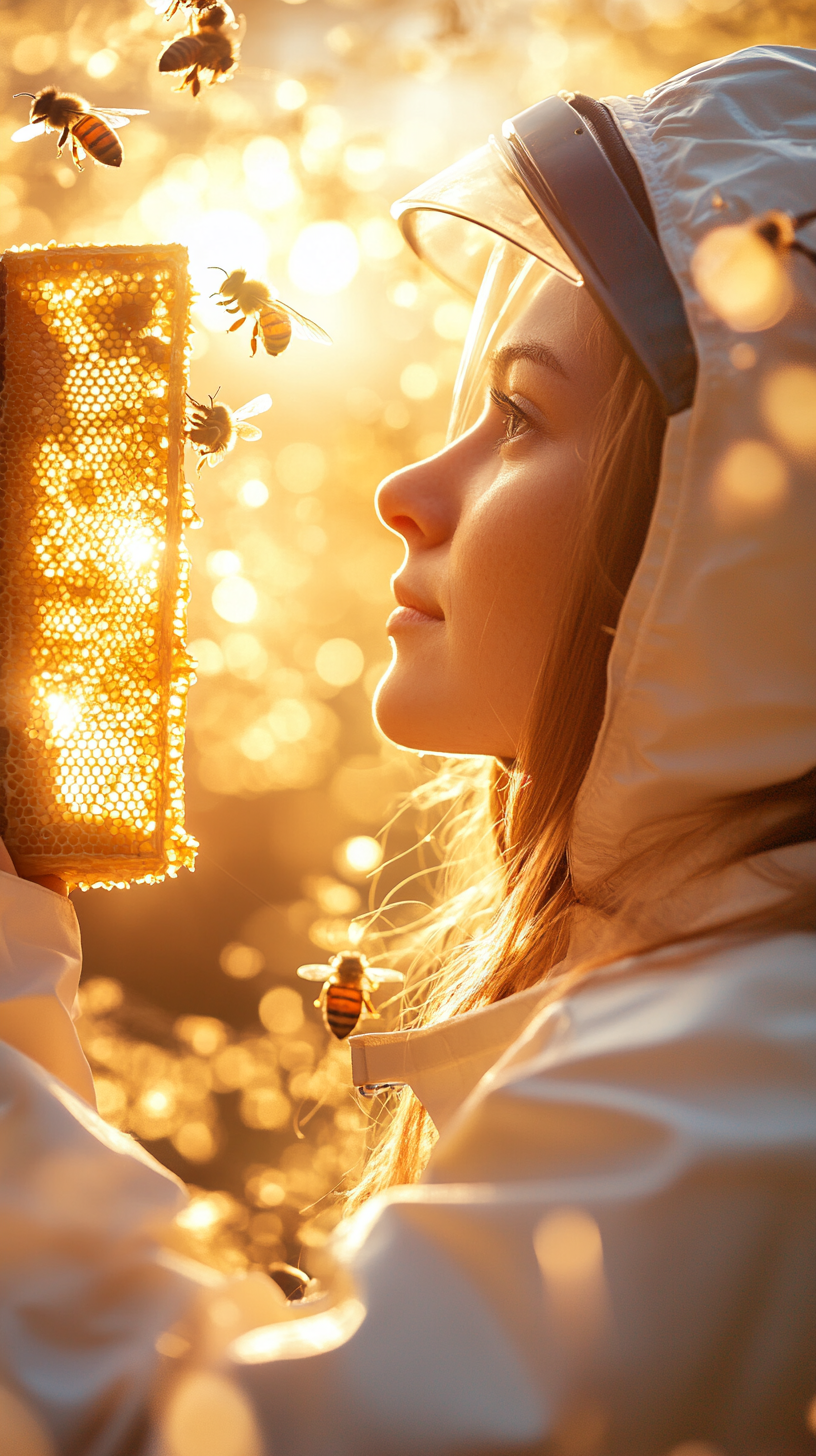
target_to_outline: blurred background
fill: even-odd
[[[157,54],[186,25],[183,11],[167,20],[143,0],[5,0],[0,61],[0,248],[26,243],[179,241],[189,246],[196,302],[191,391],[199,400],[218,389],[234,409],[267,390],[274,399],[259,442],[243,445],[195,484],[202,528],[188,537],[194,564],[189,628],[199,679],[190,696],[187,765],[188,826],[202,844],[196,871],[160,885],[75,895],[85,946],[82,1035],[97,1078],[101,1111],[192,1185],[193,1199],[176,1230],[180,1245],[225,1269],[308,1263],[342,1211],[341,1191],[360,1171],[370,1113],[350,1089],[347,1047],[330,1039],[295,968],[355,944],[388,960],[389,932],[417,915],[433,891],[434,847],[410,807],[381,835],[399,803],[436,768],[384,743],[371,725],[371,695],[390,657],[384,626],[401,549],[376,521],[372,496],[381,477],[440,448],[469,307],[415,264],[388,213],[391,201],[485,140],[504,118],[562,87],[597,95],[637,93],[684,68],[755,42],[816,45],[813,0],[496,0],[243,0],[247,27],[237,73],[194,98],[156,70]],[[126,156],[120,171],[57,160],[55,135],[15,146],[10,134],[27,121],[29,102],[12,96],[52,83],[101,105],[149,108],[121,134]],[[244,268],[332,334],[331,350],[297,339],[280,358],[250,357],[249,325],[227,338],[225,314],[207,297],[222,279],[211,267]],[[372,928],[367,913],[385,905]]]

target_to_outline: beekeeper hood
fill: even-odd
[[[450,438],[469,428],[484,410],[488,361],[502,335],[528,305],[551,268],[588,290],[652,387],[669,419],[659,490],[647,542],[620,617],[610,660],[606,714],[578,805],[572,857],[578,881],[614,866],[625,836],[641,825],[721,797],[798,777],[816,762],[815,600],[813,459],[816,452],[816,275],[813,220],[816,215],[816,52],[761,45],[697,67],[638,97],[600,101],[568,93],[550,97],[503,125],[502,135],[401,200],[393,210],[409,243],[434,269],[476,300],[455,389]]]

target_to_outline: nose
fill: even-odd
[[[454,444],[438,454],[395,473],[380,484],[376,496],[376,508],[381,521],[388,529],[403,537],[410,548],[436,546],[450,538],[455,528],[460,506],[456,449]]]

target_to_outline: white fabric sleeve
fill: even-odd
[[[89,1456],[117,1456],[146,1419],[146,1405],[159,1363],[154,1340],[187,1307],[192,1284],[163,1262],[157,1235],[184,1202],[183,1188],[128,1137],[108,1127],[83,1100],[17,1050],[0,1045],[0,1385],[43,1429],[56,1451]]]
[[[72,901],[40,885],[0,871],[0,1040],[24,1053],[60,1079],[94,1106],[93,1077],[73,1025],[81,966],[80,932]]]
[[[0,995],[5,1002],[33,995],[55,995],[69,1013],[73,1013],[81,966],[81,948],[78,922],[72,901],[32,881],[0,871]]]
[[[476,1090],[439,1142],[424,1183],[382,1197],[346,1226],[333,1251],[341,1302],[331,1311],[245,1335],[232,1344],[224,1371],[252,1406],[266,1456],[455,1456],[569,1449],[594,1429],[598,1448],[632,1456],[654,1456],[686,1441],[706,1441],[729,1450],[806,1450],[806,1412],[816,1387],[816,994],[813,937],[792,936],[712,956],[702,964],[639,970],[624,980],[603,976],[537,1018],[505,1060]]]

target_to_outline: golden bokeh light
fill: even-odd
[[[299,1030],[304,1023],[302,995],[292,988],[281,986],[267,992],[260,1002],[259,1015],[262,1022],[267,1029],[280,1035],[289,1035]]]
[[[439,305],[434,312],[433,325],[436,332],[440,337],[446,340],[461,342],[465,339],[468,330],[472,310],[469,306],[457,300],[449,300]]]
[[[308,99],[308,92],[301,82],[294,78],[287,78],[279,83],[275,92],[275,96],[278,106],[285,111],[297,111],[305,105]]]
[[[598,1277],[603,1267],[603,1251],[600,1233],[596,1222],[589,1214],[578,1208],[558,1209],[545,1217],[537,1227],[534,1239],[536,1257],[543,1275],[548,1282],[563,1284],[581,1282]]]
[[[359,249],[353,230],[341,221],[323,221],[310,224],[298,235],[289,255],[288,271],[292,282],[307,294],[328,295],[343,291],[356,276],[359,266]]]
[[[357,835],[348,839],[338,848],[337,858],[340,869],[356,877],[364,877],[379,867],[383,860],[383,850],[378,841],[369,835]]]
[[[722,1448],[706,1441],[691,1440],[683,1442],[671,1449],[666,1456],[725,1456]]]
[[[239,489],[238,498],[242,504],[251,509],[258,509],[267,503],[269,496],[269,489],[263,481],[253,478],[245,482]]]
[[[184,1016],[176,1021],[174,1028],[177,1037],[191,1047],[193,1051],[202,1056],[212,1055],[223,1047],[227,1039],[227,1032],[223,1023],[216,1018],[200,1016]]]
[[[277,477],[285,489],[294,494],[306,494],[318,489],[326,477],[327,465],[325,451],[318,445],[311,442],[292,442],[284,447],[276,457],[275,466]]]
[[[346,638],[333,638],[323,643],[318,649],[315,660],[315,668],[320,678],[328,684],[338,687],[345,687],[356,681],[362,675],[365,665],[365,660],[362,650],[356,642]]]
[[[793,453],[807,458],[816,455],[816,370],[812,366],[792,364],[775,369],[763,381],[761,391],[761,407],[766,424],[780,443]]]
[[[256,615],[258,603],[257,591],[251,582],[238,575],[227,575],[217,583],[212,593],[212,604],[218,616],[229,623],[242,624],[250,622]]]
[[[394,260],[405,248],[404,241],[397,225],[389,217],[373,217],[362,223],[359,230],[360,245],[365,256],[369,259],[379,262]]]
[[[249,1401],[234,1382],[214,1372],[187,1371],[183,1373],[171,1388],[162,1411],[161,1432],[167,1456],[262,1456],[263,1448]]]
[[[717,514],[725,524],[736,524],[772,514],[784,505],[788,492],[788,471],[784,460],[776,449],[762,440],[739,440],[730,446],[718,466],[713,479],[713,503]]]
[[[35,76],[48,69],[58,58],[60,47],[60,36],[52,33],[34,33],[21,38],[14,46],[11,59],[14,68],[19,74]]]
[[[212,1160],[217,1151],[217,1143],[211,1126],[203,1121],[196,1120],[183,1123],[172,1136],[173,1145],[189,1163],[206,1163]]]
[[[268,654],[258,637],[250,633],[242,632],[230,632],[222,639],[221,648],[225,666],[232,675],[246,681],[253,681],[261,677],[266,671],[269,659]]]
[[[222,948],[219,959],[222,970],[230,977],[241,980],[252,978],[258,975],[265,965],[265,958],[262,952],[256,947],[237,942],[231,942]]]
[[[708,307],[736,331],[754,332],[770,328],[785,315],[793,299],[792,283],[783,259],[757,231],[753,224],[716,228],[703,238],[692,257],[692,276],[696,287]]]
[[[242,568],[241,556],[233,550],[222,549],[208,554],[206,562],[206,569],[211,576],[217,579],[238,574]]]
[[[400,375],[400,388],[407,399],[419,401],[430,399],[436,392],[439,383],[437,374],[433,367],[426,363],[415,361],[405,366]]]
[[[729,349],[729,358],[734,367],[741,371],[745,371],[754,367],[757,361],[757,354],[755,348],[746,341],[740,340]]]
[[[119,57],[115,50],[104,48],[93,53],[88,59],[85,67],[89,77],[95,80],[103,79],[112,74],[119,64]]]

